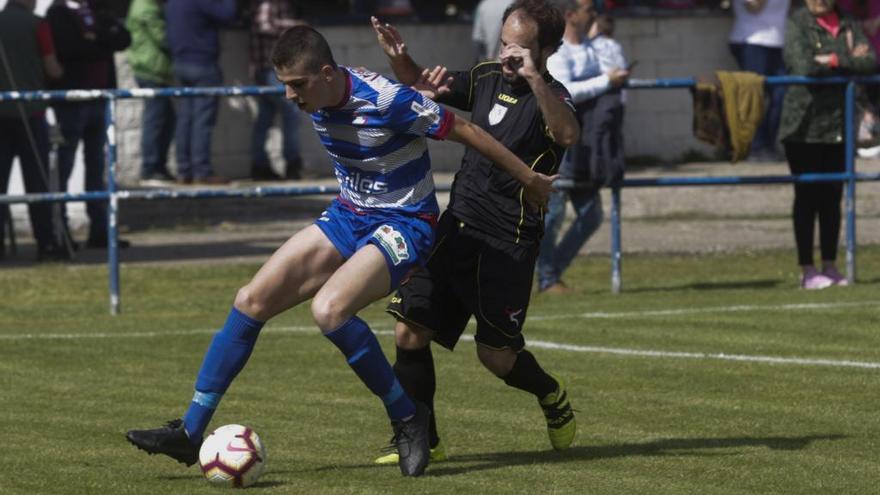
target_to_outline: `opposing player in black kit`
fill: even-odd
[[[453,350],[472,315],[477,320],[476,340],[478,357],[485,367],[509,385],[535,395],[545,415],[552,448],[559,450],[570,447],[576,432],[576,423],[563,380],[544,371],[525,346],[522,330],[528,308],[537,253],[543,231],[543,212],[525,203],[521,186],[508,174],[488,165],[480,154],[467,150],[454,181],[450,204],[440,219],[434,249],[426,267],[417,270],[399,289],[386,310],[398,319],[396,327],[397,359],[393,367],[403,387],[412,396],[432,408],[436,385],[430,340]],[[399,81],[414,86],[437,101],[472,113],[472,120],[539,173],[554,175],[566,148],[575,142],[579,129],[567,90],[546,71],[546,60],[560,46],[565,23],[560,11],[546,0],[516,0],[504,13],[500,61],[478,64],[468,71],[447,73],[445,68],[422,69],[410,58],[400,34],[391,26],[373,19],[373,27]],[[438,461],[446,458],[432,414],[430,434],[431,460]],[[377,459],[378,464],[396,462],[393,454]]]

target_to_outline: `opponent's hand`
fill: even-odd
[[[515,44],[511,43],[504,47],[500,54],[500,59],[502,64],[513,70],[520,76],[527,79],[533,77],[540,76],[531,56],[530,50]]]
[[[433,69],[424,69],[419,78],[412,87],[424,96],[428,98],[435,99],[451,91],[450,86],[454,78],[446,75],[448,71],[446,67],[437,66]]]
[[[529,204],[536,208],[542,208],[546,206],[554,189],[553,184],[559,177],[559,175],[548,176],[540,173],[535,173],[534,175],[524,187],[524,198]]]
[[[387,56],[394,58],[406,54],[407,50],[406,45],[397,29],[388,23],[382,24],[374,15],[371,19],[371,23],[377,35],[378,42]]]

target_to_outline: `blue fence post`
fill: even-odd
[[[106,126],[107,154],[107,184],[108,200],[107,217],[108,263],[110,298],[110,315],[118,315],[120,311],[120,295],[117,223],[117,215],[118,199],[116,179],[117,152],[116,143],[116,99],[114,94],[110,94],[106,100],[106,110],[105,114]]]
[[[621,270],[621,228],[620,221],[621,187],[617,185],[612,187],[611,191],[612,195],[611,206],[611,290],[613,294],[619,294],[621,290],[622,279]]]
[[[846,178],[845,201],[846,223],[846,265],[847,279],[850,284],[854,284],[856,276],[856,236],[855,187],[856,183],[855,170],[855,138],[854,127],[856,115],[855,108],[855,98],[856,84],[851,81],[846,84],[845,111],[845,132],[844,141],[846,149],[845,160],[847,179]]]

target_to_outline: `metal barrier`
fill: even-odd
[[[307,187],[258,187],[242,189],[180,190],[162,190],[144,191],[118,190],[116,180],[116,101],[122,99],[137,99],[161,97],[236,96],[252,96],[283,93],[283,89],[276,87],[247,87],[238,87],[41,91],[0,92],[0,101],[47,100],[88,101],[102,99],[106,100],[107,141],[107,172],[108,186],[106,191],[88,191],[76,194],[56,193],[13,195],[0,195],[0,204],[50,202],[108,201],[108,264],[111,314],[119,314],[121,307],[120,295],[117,221],[119,200],[135,199],[223,198],[296,196],[330,194],[338,194],[338,187],[321,186]],[[880,174],[856,174],[854,168],[854,145],[853,124],[855,113],[855,88],[857,84],[880,84],[880,76],[812,78],[793,76],[767,77],[767,85],[845,85],[845,118],[844,141],[846,145],[846,173],[758,176],[672,177],[625,179],[612,189],[611,214],[611,290],[618,294],[622,288],[621,189],[629,187],[664,187],[835,182],[845,182],[846,242],[846,269],[849,282],[854,282],[856,272],[855,183],[859,181],[880,181]],[[633,79],[626,86],[631,89],[678,89],[695,87],[697,81],[690,79]],[[574,188],[575,184],[562,182],[560,188]],[[451,185],[441,185],[436,189],[443,191],[449,190]]]

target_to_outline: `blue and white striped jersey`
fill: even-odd
[[[420,214],[437,214],[439,210],[436,200],[426,137],[443,140],[450,131],[454,122],[454,114],[409,87],[388,79],[376,73],[343,67],[349,77],[346,95],[339,106],[320,110],[311,115],[314,127],[333,161],[341,191],[339,199],[352,206],[363,209],[390,209]]]

